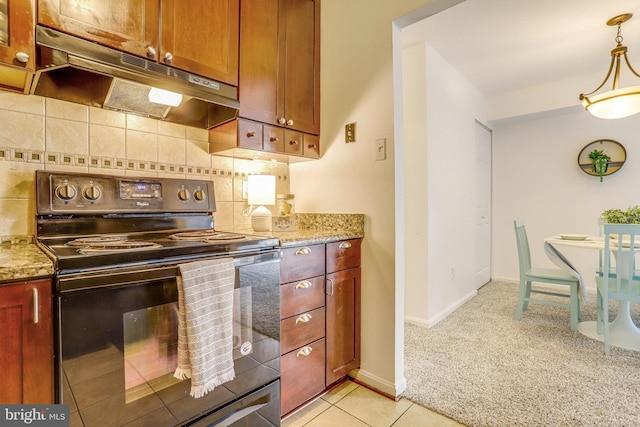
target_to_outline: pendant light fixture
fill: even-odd
[[[627,117],[640,112],[640,86],[635,86],[623,88],[619,88],[620,81],[621,63],[622,58],[631,72],[640,79],[640,76],[632,67],[627,57],[627,47],[622,45],[621,24],[629,20],[633,15],[629,13],[610,18],[607,22],[607,26],[618,26],[617,35],[615,39],[617,44],[615,48],[611,50],[611,62],[608,71],[604,80],[596,89],[589,93],[585,94],[580,94],[579,98],[582,102],[585,109],[595,117],[607,119],[615,119]],[[613,73],[613,82],[611,90],[598,94],[594,94],[605,85]]]

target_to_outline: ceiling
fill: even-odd
[[[617,28],[605,25],[608,19],[624,13],[634,13],[633,19],[622,25],[623,44],[628,47],[628,59],[640,74],[640,0],[467,0],[457,5],[403,29],[402,39],[405,46],[425,41],[486,95],[490,95],[586,75],[594,74],[592,87],[584,87],[584,93],[595,89],[604,78],[611,58],[610,50],[614,48]],[[633,76],[625,67],[622,75]],[[632,81],[633,85],[639,85],[638,80]]]

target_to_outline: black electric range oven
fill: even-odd
[[[36,208],[37,244],[54,262],[56,389],[56,402],[70,404],[70,425],[75,426],[170,426],[183,425],[206,426],[280,426],[280,373],[279,272],[281,255],[276,239],[214,231],[215,198],[212,181],[157,178],[142,178],[36,171]],[[176,281],[181,263],[210,259],[217,257],[231,257],[236,269],[233,309],[233,350],[235,379],[219,386],[201,398],[190,397],[190,380],[178,380],[172,375],[177,365],[178,298]]]

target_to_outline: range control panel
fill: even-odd
[[[213,182],[204,180],[175,179],[170,178],[127,177],[89,174],[36,171],[36,202],[38,215],[58,214],[129,213],[159,213],[215,212],[215,200]]]

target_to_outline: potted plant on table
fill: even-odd
[[[627,210],[615,209],[606,210],[602,213],[601,218],[601,223],[618,224],[640,224],[640,207],[636,206],[629,207]]]
[[[603,182],[603,176],[607,169],[608,164],[611,160],[610,156],[604,153],[604,150],[599,150],[595,149],[587,155],[591,159],[592,171],[600,176],[600,181]]]

